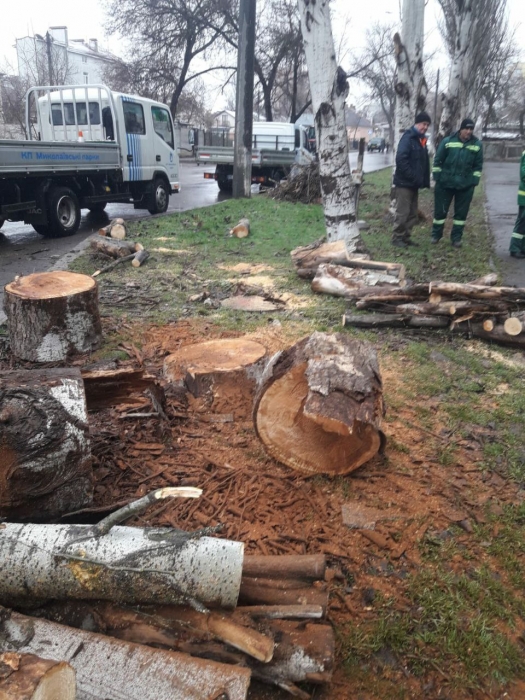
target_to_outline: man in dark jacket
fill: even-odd
[[[434,222],[431,235],[433,244],[438,243],[442,237],[448,210],[454,198],[454,213],[453,226],[451,232],[451,243],[453,247],[460,248],[462,244],[462,236],[475,186],[479,183],[483,165],[483,154],[481,142],[473,134],[474,124],[473,120],[467,118],[462,121],[459,131],[450,136],[443,139],[438,148],[433,165],[433,177],[436,182],[435,193]]]
[[[396,214],[394,224],[392,242],[394,246],[405,248],[409,245],[418,245],[411,240],[411,231],[418,219],[418,189],[430,187],[430,172],[428,151],[426,146],[427,140],[425,134],[431,122],[430,116],[426,112],[422,112],[416,116],[414,126],[403,134],[399,143],[396,155],[396,167],[393,182],[395,187],[396,205]]]

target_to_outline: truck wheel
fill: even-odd
[[[80,224],[81,214],[80,206],[77,196],[70,188],[64,187],[57,187],[50,192],[48,211],[48,216],[49,224],[47,233],[41,234],[51,238],[56,238],[68,236],[74,234],[78,229]]]
[[[169,203],[169,191],[165,181],[161,178],[155,178],[153,186],[153,192],[151,196],[150,205],[148,208],[149,214],[159,214],[167,211]]]

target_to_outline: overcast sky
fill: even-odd
[[[44,35],[49,26],[66,25],[69,31],[69,37],[73,39],[82,39],[98,38],[100,43],[116,54],[122,54],[122,44],[113,37],[106,36],[104,29],[104,12],[101,0],[83,0],[77,3],[70,0],[52,0],[48,2],[41,0],[3,0],[0,27],[0,64],[6,55],[14,65],[16,56],[12,48],[17,38],[38,33]],[[400,0],[370,0],[366,3],[361,0],[334,0],[333,5],[340,17],[345,15],[350,21],[347,36],[348,42],[357,52],[364,46],[366,29],[374,22],[398,21]],[[427,0],[427,9],[425,17],[426,43],[427,50],[435,50],[441,43],[435,20],[439,15],[439,8],[437,0]],[[518,27],[516,35],[525,57],[525,0],[506,0],[512,27]],[[334,24],[334,31],[344,23],[338,19]]]

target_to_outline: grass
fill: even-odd
[[[407,677],[433,675],[452,689],[450,697],[463,698],[470,688],[483,688],[488,697],[502,697],[498,689],[514,678],[525,678],[525,667],[518,633],[524,626],[525,505],[506,503],[496,515],[488,509],[473,526],[467,549],[461,529],[453,525],[444,534],[429,530],[420,545],[421,565],[410,575],[398,578],[400,603],[378,595],[367,618],[337,630],[341,660],[367,698],[412,698]],[[279,203],[260,195],[249,200],[231,200],[208,208],[131,223],[131,235],[152,252],[145,266],[137,269],[122,265],[99,277],[104,312],[114,316],[125,315],[159,324],[179,318],[204,316],[223,329],[247,332],[272,319],[295,325],[297,333],[340,330],[340,320],[347,304],[339,298],[313,294],[306,282],[297,277],[290,263],[289,251],[324,235],[322,207]],[[393,391],[385,382],[385,397],[389,410],[385,423],[390,424],[406,406],[413,406],[413,417],[434,449],[435,469],[454,470],[459,443],[473,443],[482,460],[476,466],[488,475],[495,474],[512,484],[525,484],[525,449],[522,436],[525,413],[525,393],[522,389],[523,362],[509,349],[488,352],[486,345],[442,332],[402,331],[347,331],[376,344],[382,365],[402,368],[403,380]],[[409,279],[421,283],[436,279],[466,282],[493,270],[491,240],[486,226],[482,189],[477,190],[468,219],[461,252],[450,248],[446,234],[439,246],[430,246],[432,192],[421,193],[419,206],[426,218],[412,233],[420,247],[400,250],[391,246],[391,224],[388,217],[390,177],[388,170],[366,175],[359,215],[371,225],[361,236],[373,259],[404,262]],[[240,263],[263,265],[268,268],[258,273],[272,279],[275,294],[294,294],[301,303],[270,317],[231,311],[191,298],[203,292],[216,302],[234,293],[240,281],[257,287],[258,282],[226,268]],[[71,267],[90,274],[105,263],[86,252]],[[245,216],[251,220],[251,235],[245,239],[230,238],[227,231]],[[408,457],[413,446],[394,439],[390,443],[390,459]],[[340,478],[328,482],[345,499],[352,497],[352,481]],[[119,353],[117,340],[108,338],[107,352]],[[158,248],[187,251],[171,254],[153,249]],[[391,562],[394,573],[399,575],[399,563]]]

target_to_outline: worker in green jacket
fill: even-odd
[[[436,183],[435,195],[434,219],[431,235],[433,244],[437,244],[443,236],[443,230],[450,204],[454,198],[454,213],[453,226],[451,232],[451,242],[453,247],[461,249],[463,232],[475,186],[479,183],[483,164],[483,154],[481,142],[473,135],[474,123],[472,119],[464,119],[461,123],[459,131],[452,135],[443,139],[439,146],[434,160],[432,173]]]
[[[510,256],[517,258],[525,258],[525,150],[522,155],[520,167],[520,181],[518,193],[518,215],[511,238],[510,249]]]

